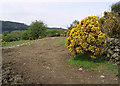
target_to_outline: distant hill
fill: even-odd
[[[47,29],[59,29],[61,28],[53,27],[47,27]]]
[[[22,23],[14,22],[10,21],[1,21],[0,19],[0,24],[2,22],[2,32],[6,31],[10,32],[16,30],[27,30],[29,26],[29,25]],[[56,27],[49,28],[51,27],[47,27],[47,29],[61,29]]]
[[[29,26],[23,23],[13,22],[9,21],[0,21],[1,22],[2,22],[2,32],[6,31],[10,32],[16,30],[27,30],[27,29]]]

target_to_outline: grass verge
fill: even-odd
[[[18,40],[20,41],[16,41],[8,42],[1,47],[4,48],[15,46],[23,44],[31,44],[35,42],[37,40]]]
[[[104,60],[103,58],[95,60],[91,59],[89,55],[86,55],[80,54],[76,56],[73,58],[71,58],[67,61],[73,65],[77,66],[81,66],[88,69],[88,70],[99,71],[101,72],[106,70],[110,71],[114,74],[117,75],[118,73],[118,69],[117,65],[116,65]]]
[[[59,39],[55,39],[54,42],[57,43],[62,44],[60,45],[65,45],[65,43],[66,37],[60,37]]]
[[[35,42],[36,40],[18,40],[20,41],[16,41],[8,42],[1,47],[4,48],[11,47],[23,44],[31,44]],[[63,45],[65,44],[66,37],[60,37],[57,39],[51,40],[51,42],[52,42]],[[40,39],[36,39],[38,40]]]

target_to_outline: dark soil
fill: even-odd
[[[62,44],[56,43],[55,40],[58,39],[62,39],[60,38],[48,38],[50,39],[46,39],[40,40],[33,44],[29,45],[25,45],[17,47],[5,49],[4,48],[2,52],[3,62],[3,80],[2,78],[3,84],[16,84],[14,83],[23,84],[116,84],[118,83],[117,76],[116,76],[112,74],[108,71],[107,70],[102,72],[92,71],[86,69],[78,66],[74,66],[67,62],[68,59],[74,56],[72,55],[71,55],[68,49]],[[103,78],[99,77],[102,75],[106,76]],[[79,70],[79,68],[82,68],[82,70]]]

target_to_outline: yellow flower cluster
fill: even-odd
[[[63,33],[63,35],[65,38],[67,34],[67,30],[66,29]]]
[[[2,43],[2,45],[3,45],[7,43],[2,39],[0,39],[0,43]]]
[[[67,36],[69,36],[71,30],[67,30]]]
[[[38,39],[42,39],[42,36],[39,36]]]
[[[56,33],[56,36],[60,35],[58,34],[60,33]]]
[[[67,35],[67,38],[70,34],[71,30],[65,30],[62,35],[61,33],[60,36],[66,37]]]
[[[69,50],[72,54],[77,54],[81,53],[84,54],[89,53],[91,56],[91,58],[96,58],[97,55],[101,55],[104,51],[104,47],[106,43],[105,36],[105,34],[101,32],[100,25],[98,21],[98,18],[95,16],[90,16],[86,17],[87,18],[81,20],[80,24],[76,24],[74,29],[73,27],[72,30],[70,32],[68,37],[67,37],[65,45]]]
[[[63,37],[63,34],[60,34],[61,37]]]

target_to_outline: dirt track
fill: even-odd
[[[5,68],[10,67],[11,69],[8,68],[11,73],[9,75],[11,74],[12,80],[11,79],[10,83],[17,83],[32,84],[30,83],[39,84],[102,84],[100,83],[116,84],[118,83],[116,79],[118,78],[107,71],[102,72],[88,71],[87,69],[81,68],[84,70],[79,70],[80,67],[71,65],[66,61],[71,57],[73,57],[68,50],[63,44],[61,44],[54,42],[57,38],[53,39],[49,38],[50,39],[40,40],[33,44],[29,45],[25,45],[17,47],[7,49],[3,49],[3,53],[2,51],[3,57],[3,73],[6,71]],[[101,78],[100,76],[104,74],[105,78]],[[4,76],[7,77],[9,76]],[[5,81],[4,82],[5,84]]]

